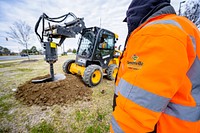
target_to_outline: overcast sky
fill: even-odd
[[[44,11],[49,17],[57,17],[68,13],[69,12],[73,12],[76,16],[82,18],[83,16],[86,26],[86,27],[99,26],[100,24],[100,18],[101,20],[101,27],[113,31],[119,35],[118,45],[122,44],[123,46],[127,34],[127,30],[126,23],[122,22],[125,17],[126,11],[131,1],[132,0],[74,0],[0,0],[0,46],[6,47],[12,51],[16,52],[21,51],[24,47],[16,43],[10,39],[7,42],[5,38],[8,35],[4,32],[9,31],[9,27],[16,21],[20,20],[24,21],[28,24],[34,29],[35,24],[39,17]],[[66,50],[71,47],[72,48],[77,48],[77,39],[67,39],[64,44]],[[34,32],[31,36],[31,42],[30,40],[31,45],[29,47],[35,46],[41,49],[41,46]],[[179,3],[183,0],[171,0],[171,3],[174,7],[177,12],[180,4]]]

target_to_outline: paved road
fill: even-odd
[[[28,57],[14,56],[0,56],[0,64],[12,62],[22,61],[23,60],[27,60]],[[30,55],[29,58],[32,59],[43,59],[44,57],[44,55]]]
[[[0,61],[4,61],[15,60],[21,60],[29,58],[26,56],[27,57],[15,56],[0,56]],[[45,56],[41,55],[30,55],[30,57],[29,55],[30,59],[41,59]]]

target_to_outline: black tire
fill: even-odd
[[[115,80],[116,75],[118,70],[118,66],[115,64],[111,64],[107,69],[106,71],[107,75],[107,79],[111,80]]]
[[[62,69],[63,67],[63,72],[68,73],[66,74],[71,74],[70,70],[71,64],[75,62],[75,60],[68,59],[70,60],[66,60],[65,63],[64,62]]]
[[[83,78],[84,83],[90,87],[92,87],[98,85],[101,81],[103,77],[103,72],[101,67],[97,65],[90,65],[85,69],[84,73]]]

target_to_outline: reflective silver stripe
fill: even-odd
[[[177,104],[171,103],[169,103],[164,113],[168,114],[169,115],[173,116],[182,120],[188,121],[195,122],[199,120],[200,120],[200,106],[194,107],[182,106]]]
[[[120,83],[121,82],[123,82],[123,80],[120,80],[119,82],[118,86],[115,87],[115,93],[117,96],[119,91],[120,93],[120,90],[124,88],[123,83]]]
[[[114,117],[113,116],[111,121],[112,129],[113,129],[115,133],[124,133],[120,127],[119,126]]]
[[[193,48],[194,46],[194,51],[196,51],[196,42],[195,38],[191,35],[190,36],[191,41],[192,39]]]
[[[184,106],[177,104],[173,103],[169,103],[169,104],[166,109],[164,113],[168,114],[169,115],[173,116],[182,120],[191,121],[191,122],[195,122],[200,120],[200,61],[197,56],[193,64],[187,74],[188,77],[192,83],[192,91],[191,93],[193,97],[194,98],[197,105],[196,107],[192,107]]]
[[[183,30],[182,26],[177,22],[173,20],[158,20],[150,22],[149,23],[144,26],[144,27],[155,24],[170,24],[178,27]]]
[[[120,87],[118,86],[116,86],[115,89],[115,94],[118,95],[119,90],[120,92]]]
[[[176,26],[182,30],[184,30],[180,24],[174,20],[157,20],[155,21],[149,22],[149,23],[144,26],[144,27],[149,26],[155,24],[170,24]],[[189,35],[191,40],[192,40],[192,42],[195,52],[196,50],[196,42],[195,38],[191,35]]]
[[[119,84],[120,89],[121,87],[120,94],[121,94],[128,99],[139,105],[156,112],[162,112],[166,107],[169,102],[170,99],[165,97],[160,96],[149,92],[138,87],[132,85],[123,79],[121,77]]]
[[[200,61],[196,55],[196,58],[193,64],[190,69],[187,73],[188,78],[189,78],[192,83],[192,91],[191,93],[195,100],[198,106],[200,106]]]

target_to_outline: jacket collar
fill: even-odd
[[[175,10],[174,9],[171,5],[162,4],[160,5],[151,11],[140,21],[140,25],[146,21],[154,17],[159,16],[165,14],[176,14]]]
[[[176,13],[174,9],[171,5],[164,7],[151,15],[148,19],[161,15],[166,14],[176,14]]]

